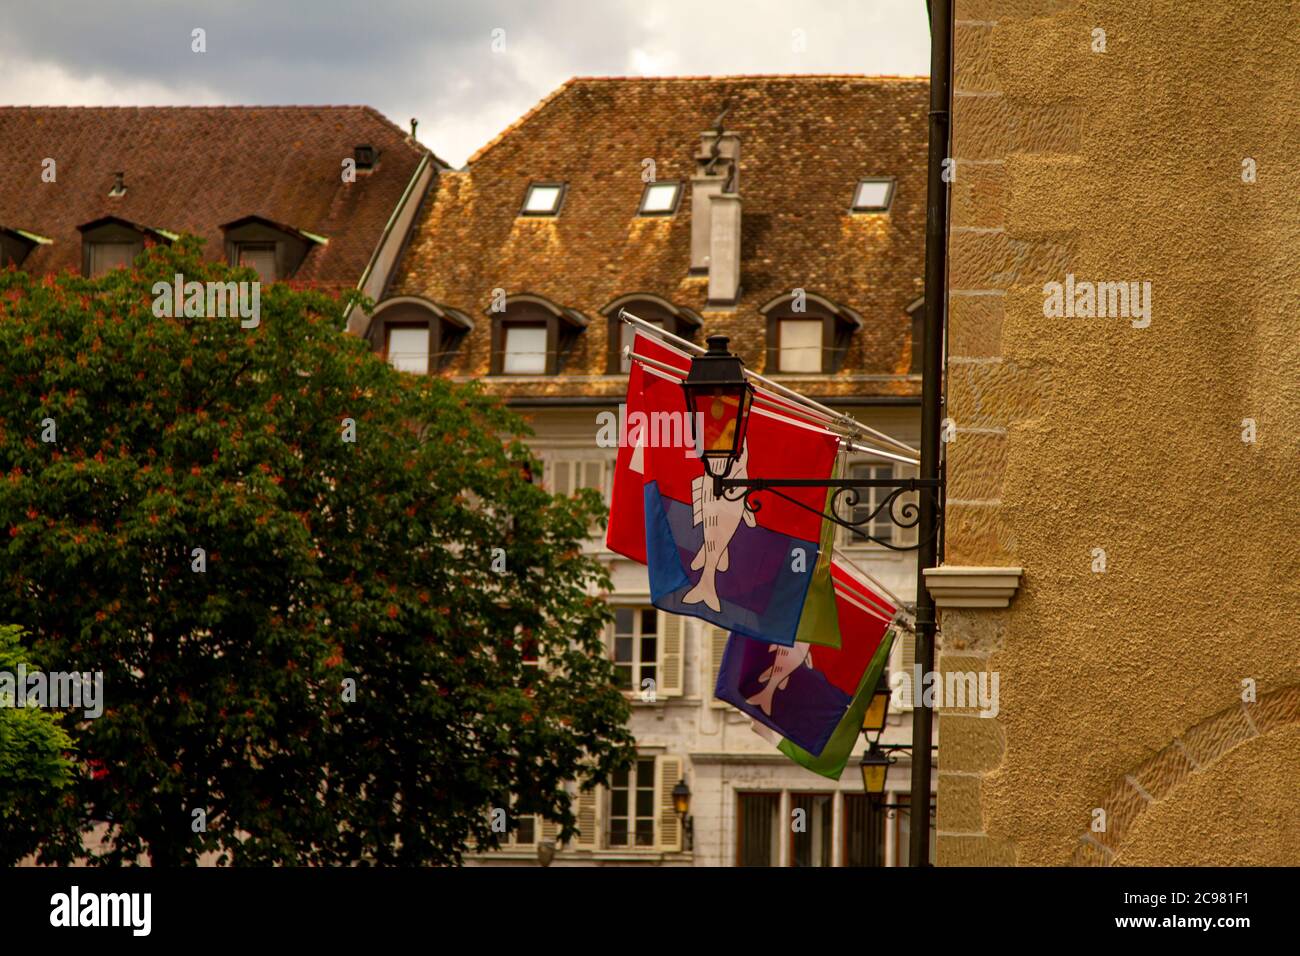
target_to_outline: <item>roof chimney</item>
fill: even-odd
[[[696,171],[692,178],[691,274],[708,274],[708,300],[710,304],[734,304],[738,295],[740,282],[740,234],[742,205],[739,193],[739,167],[740,139],[738,134],[726,131],[719,127],[702,132],[700,149],[696,154]]]

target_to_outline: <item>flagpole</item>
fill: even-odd
[[[866,426],[850,416],[838,412],[799,393],[746,368],[743,372],[747,377],[784,396],[820,412],[846,429],[856,438],[867,434],[913,455],[920,455],[919,450],[893,437]],[[624,307],[619,310],[620,319],[698,355],[704,354],[705,349],[629,313]]]
[[[849,441],[845,436],[840,436],[840,440],[847,450],[854,451],[914,466],[920,466],[920,460]],[[623,352],[624,357],[638,362],[679,379],[683,377],[681,371],[673,366],[633,351],[630,347],[624,347]],[[804,413],[803,409],[790,409],[765,400],[761,394],[754,397],[756,403],[777,411],[788,411],[798,414]]]

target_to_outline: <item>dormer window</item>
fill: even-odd
[[[769,372],[800,374],[836,373],[841,369],[853,333],[864,324],[856,312],[814,293],[799,291],[773,299],[758,310],[767,318],[768,349],[766,367]]]
[[[270,283],[293,277],[313,248],[327,244],[328,239],[258,216],[248,216],[222,225],[227,263],[231,265],[253,268],[262,283]]]
[[[503,332],[502,374],[530,374],[539,375],[546,373],[547,357],[547,325],[521,322],[512,322],[505,325]]]
[[[650,323],[666,332],[688,340],[693,339],[702,322],[701,316],[689,309],[680,307],[667,300],[649,293],[635,293],[621,296],[601,309],[601,314],[607,317],[609,347],[607,361],[607,374],[626,374],[630,368],[630,360],[624,357],[622,349],[633,345],[637,327],[620,320],[618,313],[624,307],[631,314]]]
[[[473,328],[473,321],[464,313],[417,296],[400,296],[380,302],[371,317],[367,336],[373,349],[397,370],[417,374],[427,374],[440,371],[447,367],[467,335]]]
[[[796,318],[782,318],[777,323],[777,349],[778,355],[777,370],[790,373],[815,373],[823,371],[823,344],[824,322],[821,318],[804,319]]]
[[[528,187],[520,214],[524,216],[557,216],[566,191],[565,183],[532,183]]]
[[[492,320],[492,348],[490,370],[492,375],[555,375],[563,371],[569,355],[574,351],[590,320],[575,310],[560,306],[543,297],[528,293],[507,297],[505,312],[487,311]]]
[[[96,278],[116,268],[131,268],[135,258],[144,250],[146,241],[169,243],[175,238],[173,234],[144,226],[116,217],[106,217],[82,225],[77,228],[82,234],[82,270],[84,275]]]
[[[276,256],[276,247],[274,243],[236,243],[237,265],[251,268],[258,273],[260,281],[268,284],[277,281]]]
[[[874,213],[887,212],[891,205],[896,181],[891,177],[868,177],[860,180],[855,190],[851,212],[860,213]]]
[[[639,216],[673,216],[677,209],[681,192],[681,183],[677,181],[647,183],[644,189],[639,210]]]

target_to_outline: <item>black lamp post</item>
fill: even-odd
[[[690,805],[691,793],[683,777],[671,792],[674,808],[681,822],[684,837],[683,844],[684,849],[688,851],[693,850],[693,818],[688,815]]]

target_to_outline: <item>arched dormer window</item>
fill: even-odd
[[[486,312],[492,321],[490,375],[555,375],[562,371],[579,338],[589,323],[589,319],[577,310],[561,306],[542,296],[524,293],[505,297],[503,311],[489,308]]]
[[[328,239],[253,214],[222,225],[226,259],[229,265],[254,268],[263,283],[270,283],[293,277],[312,248],[327,245]]]
[[[862,319],[855,311],[815,293],[784,294],[770,301],[758,310],[767,320],[767,343],[766,372],[801,374],[834,373],[840,369],[854,331],[862,327]]]
[[[367,337],[373,349],[398,370],[419,374],[441,371],[474,326],[473,321],[464,313],[417,296],[401,296],[380,301],[371,316]]]
[[[629,313],[657,325],[667,332],[689,340],[693,339],[697,329],[702,325],[702,318],[692,310],[678,306],[667,300],[649,293],[634,293],[621,296],[599,310],[608,320],[608,342],[607,373],[612,374],[628,373],[629,361],[622,356],[623,348],[632,345],[635,332],[634,327],[621,321],[618,316],[620,309],[626,308]]]

